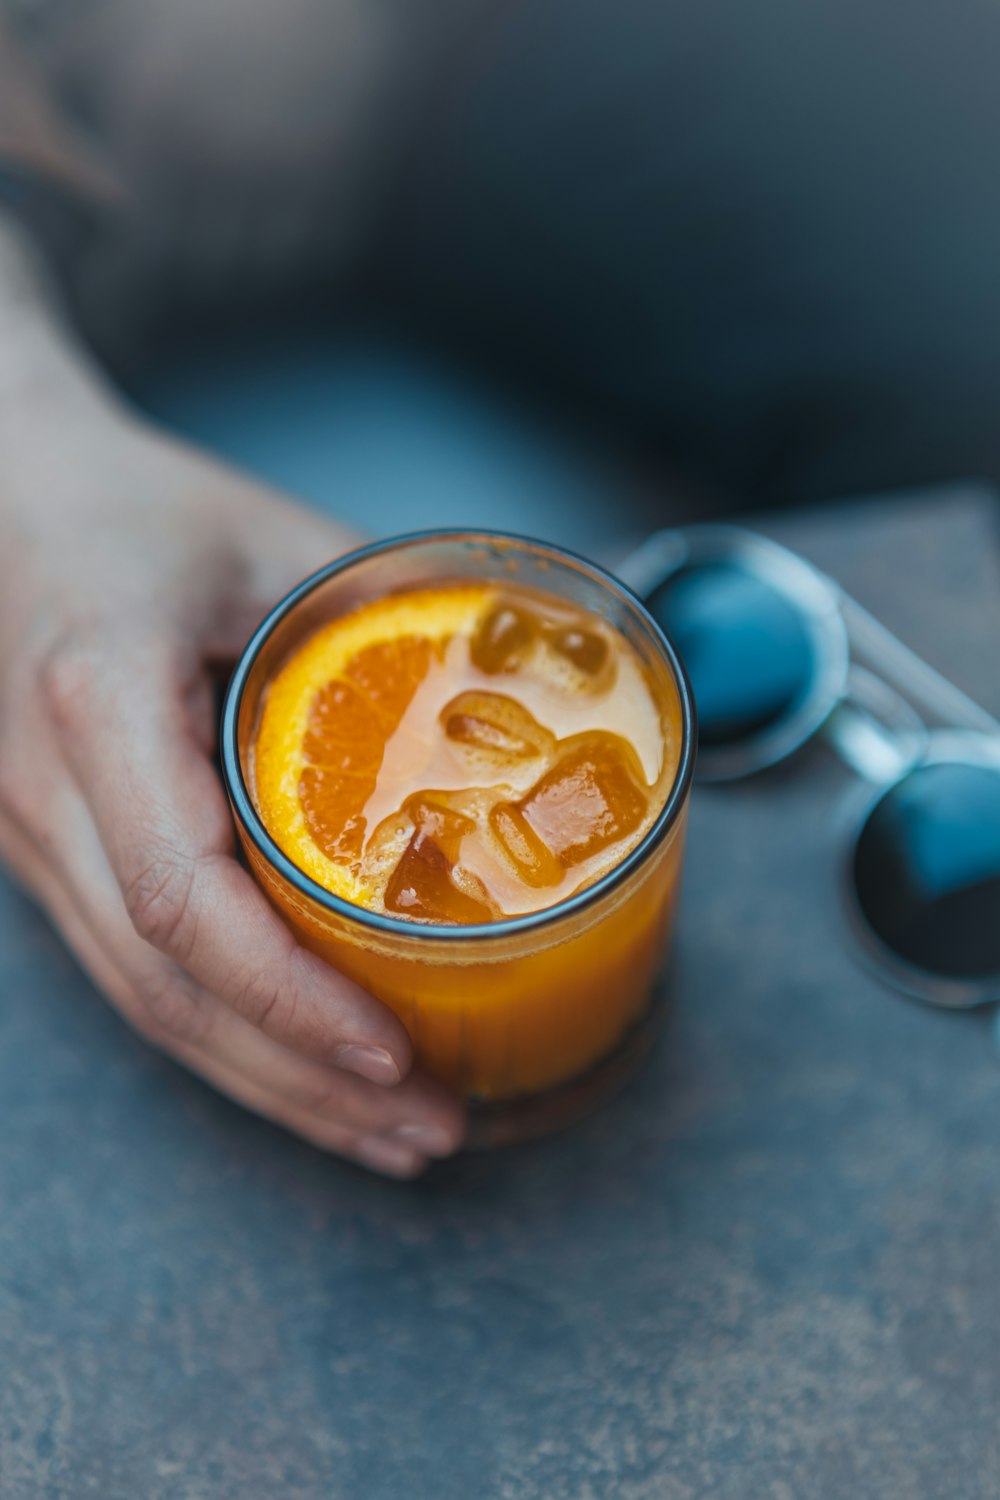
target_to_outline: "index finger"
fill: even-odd
[[[110,659],[76,647],[53,658],[43,677],[46,700],[61,737],[63,752],[88,803],[135,930],[265,1034],[301,1052],[341,1066],[381,1084],[394,1084],[410,1069],[412,1051],[408,1035],[396,1016],[366,991],[300,946],[234,856],[234,837],[228,806],[216,773],[192,734],[183,675],[162,649],[114,654]]]

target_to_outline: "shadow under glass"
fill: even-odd
[[[816,648],[801,610],[768,582],[733,564],[713,562],[682,567],[663,581],[645,599],[646,606],[676,646],[688,670],[698,714],[700,744],[706,748],[733,747],[767,731],[794,713],[807,697],[817,672]]]
[[[1000,976],[1000,770],[955,762],[926,764],[913,770],[879,799],[863,825],[853,856],[854,887],[861,914],[878,939],[905,962],[944,977],[971,980]]]

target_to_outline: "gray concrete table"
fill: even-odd
[[[308,1149],[230,1105],[137,1042],[94,993],[35,909],[9,886],[0,884],[0,1102],[0,1492],[5,1500],[326,1500],[604,1500],[831,1500],[867,1496],[930,1500],[997,1500],[1000,1479],[1000,1071],[986,1015],[948,1016],[901,1001],[861,969],[844,941],[835,903],[836,827],[847,778],[817,750],[783,773],[695,798],[680,956],[678,1008],[667,1036],[639,1082],[599,1115],[567,1135],[524,1149],[446,1164],[416,1186],[388,1185]],[[1000,617],[995,520],[988,498],[969,490],[789,518],[770,528],[830,569],[906,638],[994,711],[1000,711]]]

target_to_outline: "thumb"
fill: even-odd
[[[234,517],[236,549],[239,561],[236,584],[217,623],[219,637],[211,654],[226,657],[236,654],[267,612],[305,578],[364,542],[363,536],[344,525],[278,493],[250,492]]]
[[[243,533],[243,546],[247,567],[247,590],[268,608],[304,578],[367,540],[357,531],[290,498],[269,495]]]

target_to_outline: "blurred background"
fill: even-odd
[[[437,0],[419,7],[344,0],[230,0],[151,7],[125,0],[78,8],[50,0],[11,4],[17,43],[45,79],[70,126],[125,187],[115,204],[70,218],[42,202],[33,212],[57,252],[84,336],[140,403],[171,426],[377,533],[462,520],[524,528],[592,548],[671,519],[819,499],[965,475],[1000,476],[1000,200],[994,173],[1000,134],[1000,10],[979,0],[871,6],[856,0],[769,0],[750,9],[718,0],[541,0],[531,6]]]

